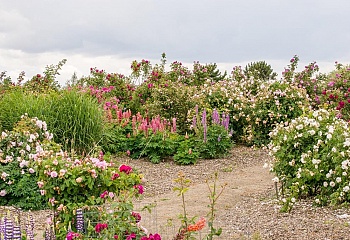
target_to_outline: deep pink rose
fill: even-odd
[[[125,172],[126,174],[130,174],[128,173],[132,172],[132,168],[129,166],[123,164],[123,165],[120,166],[119,169],[120,172]]]

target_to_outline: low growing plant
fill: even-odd
[[[186,134],[184,138],[180,141],[175,155],[173,156],[175,163],[182,165],[184,165],[195,164],[199,158],[200,157],[200,153],[198,149],[194,140],[195,140],[193,136],[189,136]]]

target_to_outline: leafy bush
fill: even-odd
[[[285,82],[268,82],[260,87],[260,89],[252,105],[252,113],[250,118],[251,134],[252,143],[259,146],[266,145],[269,141],[269,132],[278,124],[282,122],[286,122],[303,114],[303,112],[310,108],[310,102],[305,91],[302,89],[296,87]]]
[[[169,120],[176,118],[177,122],[177,131],[184,134],[185,132],[189,130],[189,125],[187,121],[188,117],[188,112],[196,106],[197,102],[197,98],[194,97],[196,93],[196,88],[170,82],[166,87],[158,88],[154,89],[152,93],[152,97],[153,101],[148,102],[144,107],[146,108],[149,115],[151,116],[155,116],[159,115]]]
[[[348,177],[350,173],[350,163],[349,159],[350,155],[350,136],[349,125],[344,121],[335,117],[336,113],[321,109],[295,119],[288,124],[284,123],[279,124],[271,133],[271,142],[269,145],[270,154],[275,158],[271,165],[271,170],[277,175],[277,180],[281,182],[287,194],[287,198],[283,199],[283,206],[282,210],[290,210],[297,199],[305,196],[314,198],[316,204],[330,204],[334,205],[350,201],[350,182]]]
[[[184,138],[180,142],[175,155],[173,156],[175,163],[182,165],[186,165],[195,164],[199,158],[200,154],[195,142],[192,136],[188,136],[187,133]]]
[[[13,131],[3,131],[0,137],[0,170],[1,174],[0,187],[0,205],[13,205],[25,209],[33,209],[33,210],[46,208],[46,198],[41,194],[37,185],[37,174],[36,162],[38,158],[43,151],[58,150],[59,146],[52,142],[52,134],[48,132],[46,123],[36,118],[30,119],[25,114],[15,126]]]

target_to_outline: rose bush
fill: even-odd
[[[27,210],[30,209],[36,210],[46,208],[46,198],[42,196],[36,183],[38,175],[36,164],[39,155],[44,151],[56,151],[60,147],[52,141],[53,136],[47,129],[46,123],[36,118],[30,119],[27,115],[23,115],[18,123],[14,127],[13,131],[5,131],[0,134],[0,171],[1,175],[0,186],[0,205],[13,205]]]
[[[350,183],[349,179],[350,163],[349,159],[350,155],[350,131],[348,123],[336,117],[336,113],[321,109],[299,117],[288,123],[281,123],[270,133],[271,139],[269,146],[270,154],[274,157],[274,161],[270,165],[271,169],[277,176],[276,181],[281,182],[287,198],[283,198],[283,206],[282,210],[286,211],[291,209],[294,203],[297,199],[305,196],[314,198],[316,204],[330,204],[335,205],[350,201]]]

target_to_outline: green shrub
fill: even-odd
[[[321,109],[290,121],[289,124],[279,124],[271,133],[271,142],[269,145],[270,154],[275,158],[271,165],[271,169],[277,176],[276,180],[281,182],[287,198],[283,199],[283,206],[282,210],[286,211],[291,209],[294,203],[298,198],[305,197],[313,197],[316,204],[324,205],[329,204],[336,205],[344,202],[349,203],[350,199],[350,183],[349,179],[350,169],[350,132],[348,123],[342,120],[337,118],[335,113]]]
[[[174,162],[181,165],[186,165],[195,164],[199,158],[200,154],[197,147],[195,142],[192,136],[188,136],[186,135],[184,139],[180,141],[176,153],[173,157],[174,158]]]
[[[151,133],[151,129],[148,137],[143,137],[139,146],[143,149],[142,150],[139,157],[143,156],[148,158],[152,163],[158,163],[167,157],[173,156],[175,153],[177,148],[178,140],[178,135],[175,133],[171,133],[167,131],[163,131],[163,132],[158,131],[155,133]]]
[[[211,159],[219,157],[224,156],[228,153],[234,142],[231,139],[232,134],[229,131],[229,122],[230,118],[228,114],[223,113],[222,118],[216,109],[213,110],[209,123],[207,113],[205,108],[202,113],[200,122],[198,114],[195,117],[193,123],[193,128],[195,133],[196,143],[197,148],[200,153],[200,157],[206,159]]]
[[[150,116],[155,116],[159,115],[169,120],[176,118],[177,122],[177,131],[184,134],[185,132],[189,130],[188,116],[189,110],[193,109],[197,105],[197,100],[194,96],[196,92],[196,88],[170,82],[167,87],[163,87],[154,89],[152,93],[152,97],[153,101],[150,101],[144,106]]]
[[[205,137],[201,134],[200,133],[199,138],[197,141],[197,147],[200,153],[200,157],[204,159],[212,159],[228,155],[229,151],[231,148],[233,144],[230,137],[231,137],[227,130],[222,126],[220,125],[215,124],[208,126],[206,136],[206,141],[202,139]]]
[[[269,82],[261,86],[252,105],[251,111],[252,113],[249,119],[251,130],[251,137],[252,143],[258,146],[266,145],[269,141],[269,133],[278,123],[285,122],[298,117],[310,108],[310,102],[305,91],[304,90],[284,82]]]

